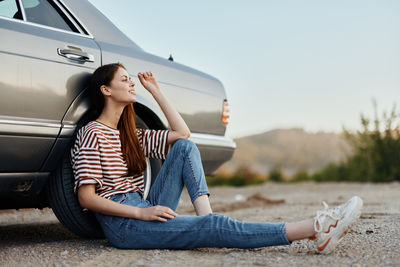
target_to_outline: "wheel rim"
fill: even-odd
[[[147,199],[148,194],[150,190],[151,184],[151,167],[149,158],[146,158],[146,170],[144,174],[144,199]]]

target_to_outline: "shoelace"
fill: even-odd
[[[318,233],[322,231],[322,219],[325,217],[330,217],[335,220],[339,220],[340,219],[337,207],[333,209],[329,209],[329,208],[328,204],[324,201],[322,201],[322,203],[324,207],[324,209],[320,211],[317,211],[317,214],[314,221],[314,231]],[[317,229],[317,222],[320,227],[320,229]]]
[[[329,216],[330,217],[335,220],[338,220],[341,208],[340,207],[336,207],[332,209],[329,210],[329,208],[328,204],[324,201],[322,201],[323,206],[324,206],[323,210],[319,210],[316,215],[314,219],[314,231],[318,233],[322,231],[322,218]],[[316,250],[316,246],[317,247],[315,243],[316,239],[316,235],[314,235],[313,238],[308,239],[306,245],[309,251],[313,251]],[[320,227],[319,232],[317,229],[317,221]]]

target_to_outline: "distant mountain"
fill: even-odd
[[[279,166],[287,175],[291,175],[299,170],[306,170],[310,172],[314,172],[330,162],[337,162],[343,159],[352,152],[350,147],[340,134],[322,132],[310,133],[298,128],[292,129],[282,129],[272,130],[264,133],[236,139],[237,148],[232,159],[221,167],[218,171],[226,171],[230,172],[235,170],[241,166],[245,166],[256,172],[263,174],[267,173],[273,168]]]

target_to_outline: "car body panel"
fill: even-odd
[[[126,51],[122,53],[113,46],[98,42],[102,52],[103,64],[114,62],[117,57],[125,66],[136,83],[137,93],[148,99],[148,101],[154,102],[150,94],[144,91],[137,78],[137,73],[150,70],[154,73],[163,91],[177,110],[182,116],[192,132],[207,133],[212,133],[218,135],[224,135],[226,127],[221,122],[223,100],[227,97],[220,82],[214,78],[210,79],[207,75],[203,75],[199,72],[194,72],[189,68],[185,68],[181,66],[177,68],[180,64],[142,52],[140,57],[135,57],[134,51]],[[208,119],[200,123],[196,119],[201,116],[203,112],[207,112]],[[193,105],[192,99],[196,99],[196,104]]]
[[[0,36],[8,36],[2,39],[0,53],[0,72],[2,76],[0,83],[0,143],[4,145],[0,151],[0,159],[4,160],[0,168],[2,172],[29,171],[38,171],[57,137],[61,126],[60,122],[69,106],[83,88],[86,79],[100,63],[100,50],[95,42],[89,38],[43,27],[34,24],[16,20],[0,19]],[[94,62],[82,63],[70,60],[57,54],[57,48],[64,48],[68,46],[78,47],[94,56]],[[34,158],[26,164],[16,164],[28,158]]]
[[[225,91],[221,82],[215,78],[207,74],[181,64],[147,53],[131,40],[111,23],[108,19],[91,4],[87,1],[67,0],[63,0],[64,5],[73,13],[77,15],[88,30],[95,37],[94,39],[102,51],[102,64],[112,63],[117,61],[123,63],[137,84],[136,88],[141,87],[136,77],[136,73],[150,70],[154,73],[162,88],[167,96],[175,106],[185,120],[192,132],[205,133],[212,133],[218,135],[224,135],[226,126],[219,122],[222,115],[222,109],[223,101],[226,97]],[[197,119],[202,116],[205,111],[207,114],[207,119],[199,123]],[[150,101],[154,101],[148,93],[139,92]],[[193,105],[191,99],[196,98],[196,105]],[[92,12],[86,12],[89,8]],[[97,26],[102,24],[102,28]]]
[[[137,101],[134,105],[136,112],[148,126],[154,129],[169,129],[168,121],[153,97],[141,86],[136,75],[140,72],[151,70],[155,75],[164,93],[186,122],[192,133],[191,138],[199,148],[206,173],[211,173],[223,163],[231,158],[236,145],[231,139],[225,136],[226,125],[221,122],[223,106],[226,96],[225,89],[219,80],[207,74],[184,65],[146,52],[124,34],[87,0],[49,0],[59,9],[64,20],[74,25],[74,32],[17,19],[0,17],[0,189],[1,208],[43,207],[47,205],[44,188],[50,175],[55,169],[62,156],[67,153],[74,140],[74,135],[82,124],[91,104],[87,88],[90,76],[96,68],[107,63],[123,62],[136,84]],[[60,53],[60,48],[90,54],[86,61],[68,58]],[[12,205],[3,201],[13,199]]]

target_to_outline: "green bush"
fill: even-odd
[[[270,181],[277,182],[283,182],[285,181],[283,173],[281,168],[279,167],[274,167],[269,173],[268,178]]]
[[[317,181],[346,181],[369,182],[381,182],[400,181],[400,133],[399,114],[396,113],[395,105],[389,115],[385,112],[380,120],[377,115],[376,104],[374,103],[375,118],[371,130],[371,120],[361,115],[362,130],[352,134],[350,131],[344,130],[345,137],[351,145],[354,153],[343,162],[335,164],[329,164],[322,169],[311,176],[311,179]]]
[[[291,182],[297,182],[310,181],[312,178],[308,173],[306,170],[299,170],[293,175],[290,181]]]
[[[251,185],[264,183],[266,179],[262,176],[257,174],[252,171],[247,167],[239,167],[234,173],[230,175],[226,175],[208,176],[206,177],[207,183],[210,186],[233,186],[237,187]]]

